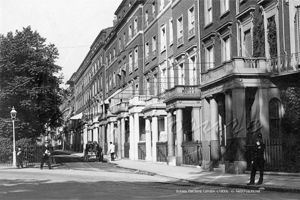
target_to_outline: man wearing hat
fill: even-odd
[[[252,167],[250,181],[247,185],[253,185],[255,182],[255,178],[256,172],[259,168],[260,172],[260,177],[258,183],[257,181],[257,185],[258,185],[262,184],[263,180],[264,162],[264,156],[265,144],[263,143],[262,134],[258,132],[251,156],[251,161]]]
[[[50,157],[51,153],[50,151],[51,151],[49,143],[51,141],[47,140],[46,140],[44,145],[43,145],[41,149],[42,153],[41,162],[40,168],[42,171],[44,163],[47,162],[49,170],[51,169]]]
[[[17,155],[16,158],[17,167],[19,168],[23,168],[23,152],[21,146],[18,146],[16,154]]]

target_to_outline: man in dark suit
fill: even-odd
[[[97,145],[97,151],[98,155],[96,156],[99,158],[99,162],[103,162],[103,151],[102,147],[98,144]]]
[[[260,177],[258,183],[257,181],[257,185],[258,185],[262,184],[263,180],[264,162],[264,155],[265,145],[263,142],[262,135],[263,134],[259,133],[257,134],[257,138],[252,151],[251,157],[251,161],[252,167],[250,181],[248,184],[249,185],[254,185],[255,181],[255,177],[257,169],[258,170],[260,170]]]
[[[42,146],[41,150],[42,154],[40,168],[42,171],[44,163],[47,162],[49,170],[51,169],[50,157],[51,153],[51,148],[49,144],[50,141],[48,140],[46,140],[44,145]]]
[[[17,164],[18,169],[19,168],[23,168],[23,151],[21,147],[19,145],[18,147],[16,155],[17,154],[16,158]]]

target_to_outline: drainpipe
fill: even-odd
[[[143,87],[142,87],[143,93],[144,95],[145,90],[144,92],[143,88],[145,88],[145,87],[144,83],[145,84],[143,76],[144,76],[145,66],[145,51],[144,47],[145,41],[144,26],[144,5],[142,5],[142,27],[141,25],[142,29],[142,40],[143,44],[142,42],[143,51],[142,49],[143,53],[143,58],[142,56],[143,63],[142,61],[143,69],[142,76],[141,78]]]
[[[198,50],[198,59],[200,67],[199,66],[200,71],[199,76],[199,83],[201,86],[201,74],[202,70],[201,66],[202,68],[201,63],[201,50],[200,45],[201,47],[200,31],[200,5],[199,0],[197,0],[197,9],[198,13],[197,11],[198,25],[198,48],[197,46]]]
[[[282,21],[283,25],[283,30],[282,28],[283,32],[283,46],[284,54],[286,55],[287,54],[286,50],[285,39],[285,15],[284,17],[285,13],[283,0],[281,0],[282,6],[282,17],[283,23]]]

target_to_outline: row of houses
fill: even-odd
[[[90,48],[88,53],[77,70],[68,81],[72,94],[61,108],[64,113],[66,125],[59,130],[64,134],[66,148],[71,148],[76,151],[83,151],[87,141],[96,141],[106,149],[110,141],[117,145],[117,157],[152,162],[164,162],[170,165],[201,165],[204,169],[224,168],[228,171],[244,171],[247,165],[245,155],[246,147],[254,137],[258,129],[266,139],[282,137],[281,119],[284,113],[278,86],[286,82],[297,85],[300,60],[300,4],[299,0],[148,0],[123,0],[115,12],[113,27],[102,29]]]

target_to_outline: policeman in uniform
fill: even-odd
[[[255,181],[255,177],[257,169],[258,170],[260,170],[260,177],[258,183],[257,181],[257,185],[258,185],[262,184],[263,180],[264,162],[264,156],[265,144],[263,143],[262,134],[260,133],[258,133],[256,141],[254,145],[253,150],[251,157],[251,161],[252,167],[250,181],[247,185],[254,185]]]

